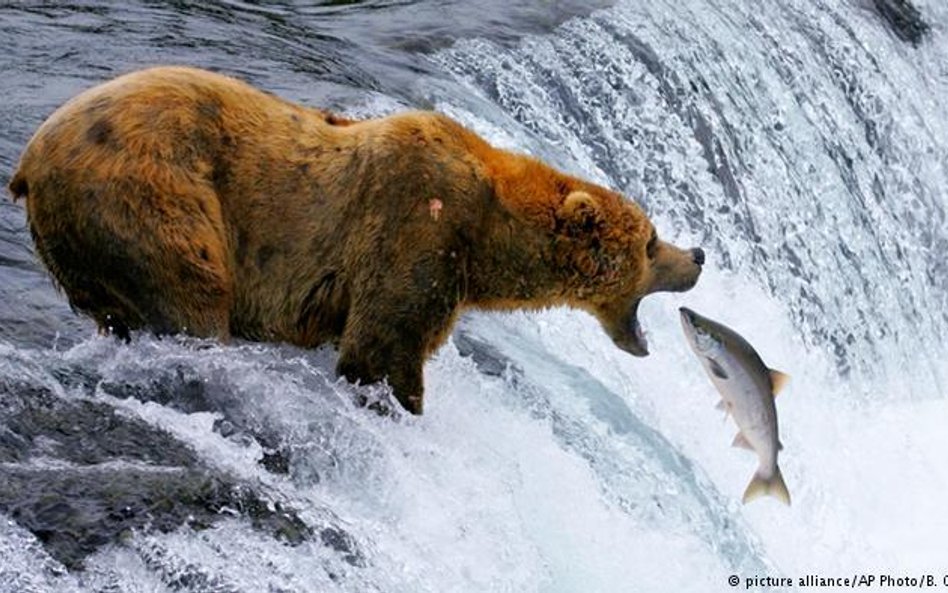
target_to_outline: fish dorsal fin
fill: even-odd
[[[775,398],[790,379],[789,375],[773,369],[769,369],[769,372],[772,385],[772,392]]]

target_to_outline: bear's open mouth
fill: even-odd
[[[635,356],[643,357],[649,354],[647,338],[639,321],[637,315],[640,300],[636,300],[629,309],[627,314],[617,329],[616,333],[612,336],[614,341],[617,346]]]

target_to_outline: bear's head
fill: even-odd
[[[640,301],[646,295],[660,291],[686,291],[694,286],[701,272],[705,253],[700,249],[683,249],[659,239],[654,226],[640,207],[618,194],[592,184],[583,183],[578,187],[569,187],[554,213],[553,244],[554,265],[565,275],[568,304],[588,311],[597,317],[617,346],[636,356],[648,355],[648,346],[637,315]]]

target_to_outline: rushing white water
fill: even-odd
[[[893,43],[871,13],[829,2],[771,2],[753,3],[715,1],[630,3],[566,25],[554,36],[529,39],[509,53],[481,40],[466,41],[439,57],[441,63],[550,143],[564,148],[585,172],[628,191],[675,230],[688,231],[709,246],[722,266],[760,281],[791,310],[808,343],[829,343],[841,372],[863,371],[881,358],[900,362],[919,338],[938,345],[946,327],[945,212],[943,185],[948,182],[945,105],[932,99],[945,91],[944,48],[933,45],[914,50]]]
[[[571,311],[466,316],[452,339],[426,367],[426,416],[383,418],[353,404],[355,397],[388,398],[382,386],[354,387],[334,377],[335,352],[141,337],[129,346],[94,337],[59,352],[0,343],[0,381],[45,387],[60,398],[91,399],[160,428],[191,447],[208,467],[254,485],[269,503],[293,507],[308,526],[340,529],[352,540],[347,553],[321,539],[289,547],[236,516],[201,532],[136,533],[89,556],[84,572],[66,572],[21,526],[0,516],[0,591],[322,591],[701,592],[730,590],[728,576],[820,576],[948,574],[944,548],[948,514],[942,501],[948,488],[948,393],[945,189],[948,185],[948,45],[940,28],[916,50],[891,37],[865,5],[814,1],[660,0],[646,3],[628,1],[508,47],[477,39],[460,42],[431,58],[448,75],[420,81],[416,93],[501,145],[534,153],[571,171],[620,189],[646,206],[663,235],[681,245],[705,245],[711,261],[692,293],[648,297],[639,313],[650,336],[652,356],[637,360],[616,349],[591,317]],[[790,508],[768,498],[743,506],[739,499],[757,464],[752,454],[729,447],[735,427],[712,408],[718,397],[682,338],[676,308],[683,304],[732,326],[756,346],[765,361],[793,378],[777,402],[783,448],[779,461],[794,501]],[[196,382],[209,406],[195,412],[184,392],[162,403],[148,391],[167,377]],[[286,476],[267,472],[256,463],[264,454],[259,433],[271,434],[290,459]],[[80,369],[97,379],[83,388],[62,380],[61,368]],[[400,102],[387,97],[357,108],[362,114],[389,111]],[[934,23],[948,19],[948,10],[934,1],[919,4]],[[118,397],[108,384],[141,385],[143,397]]]

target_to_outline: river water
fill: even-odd
[[[64,100],[95,83],[140,66],[168,63],[199,65],[238,76],[290,99],[364,117],[420,107],[444,111],[499,145],[539,156],[557,166],[622,191],[643,205],[667,239],[706,248],[710,263],[694,291],[644,300],[640,316],[650,336],[652,356],[636,360],[617,350],[590,317],[574,311],[469,315],[426,367],[426,416],[381,417],[352,402],[390,397],[381,386],[356,387],[334,377],[335,351],[138,336],[129,346],[96,336],[92,322],[73,314],[35,257],[21,206],[0,199],[0,592],[62,591],[643,592],[729,590],[727,578],[876,575],[944,577],[948,478],[948,340],[948,220],[948,39],[948,7],[936,0],[915,3],[933,27],[917,46],[900,41],[867,0],[669,0],[602,2],[263,2],[174,2],[1,4],[0,180],[4,185],[33,129]],[[676,309],[683,304],[722,321],[747,336],[768,363],[793,377],[777,403],[784,448],[780,460],[794,505],[768,500],[739,504],[757,460],[730,445],[734,429],[713,407],[718,397],[681,336]]]

